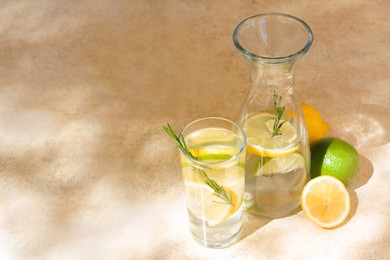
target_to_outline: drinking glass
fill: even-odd
[[[243,204],[245,177],[246,138],[242,129],[235,123],[226,119],[215,117],[210,117],[197,120],[186,126],[178,137],[184,139],[190,155],[180,150],[180,156],[185,192],[186,203],[191,233],[194,239],[203,246],[214,248],[224,248],[234,243],[238,239],[242,224]]]

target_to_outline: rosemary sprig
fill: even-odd
[[[222,200],[228,204],[233,205],[231,193],[228,194],[225,189],[214,180],[209,177],[204,170],[191,166],[193,169],[204,182],[208,186],[213,189],[213,195],[214,195]],[[197,159],[191,153],[187,147],[187,146],[183,137],[183,136],[178,137],[173,130],[169,124],[168,122],[167,125],[163,126],[164,129],[170,137],[174,140],[177,145],[178,148],[185,154],[194,159]]]
[[[282,134],[281,129],[281,128],[286,121],[281,119],[284,113],[285,107],[280,105],[282,97],[275,93],[274,91],[274,109],[275,119],[273,127],[273,132],[272,137],[274,137]]]

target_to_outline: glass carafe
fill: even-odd
[[[240,124],[246,133],[248,142],[247,149],[247,155],[244,206],[246,211],[253,214],[277,218],[286,216],[299,207],[301,191],[309,178],[310,156],[310,149],[306,127],[300,104],[294,94],[294,71],[299,60],[310,48],[313,38],[311,28],[303,21],[290,15],[274,13],[267,13],[253,16],[246,19],[237,26],[233,35],[234,46],[249,64],[251,77],[251,85],[248,91],[241,109]]]

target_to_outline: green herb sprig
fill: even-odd
[[[231,193],[228,194],[225,189],[214,180],[210,178],[209,177],[204,170],[191,166],[193,169],[204,182],[208,186],[213,189],[213,195],[214,195],[222,200],[226,203],[232,205],[233,205]],[[179,137],[176,135],[171,126],[170,126],[168,122],[167,125],[163,126],[164,129],[170,137],[174,140],[177,145],[177,146],[183,153],[196,160],[197,158],[192,155],[188,148],[182,135]]]
[[[286,121],[281,119],[284,113],[285,107],[280,105],[282,97],[275,93],[274,91],[274,109],[275,119],[273,127],[273,132],[272,137],[279,136],[277,135],[282,135],[281,128]]]

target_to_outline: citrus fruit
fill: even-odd
[[[286,114],[282,119],[285,121],[280,129],[282,134],[277,136],[272,137],[273,131],[273,127],[275,119],[275,115],[267,112],[257,112],[249,115],[245,120],[242,127],[246,134],[248,143],[247,150],[250,153],[265,157],[276,157],[293,153],[298,149],[297,141],[298,135],[295,127],[292,123],[293,119]]]
[[[207,163],[216,163],[208,166],[212,169],[225,168],[230,166],[227,164],[219,165],[219,162],[223,162],[229,160],[240,152],[241,150],[222,147],[204,147],[196,149],[188,149],[194,158],[195,157],[197,161],[201,161]],[[183,154],[180,154],[180,158],[182,169],[190,165],[187,160]],[[240,166],[245,167],[245,162],[239,162],[232,160],[229,165],[234,165],[236,164]]]
[[[350,211],[350,197],[348,191],[342,182],[331,176],[320,176],[309,181],[304,188],[301,197],[301,207],[306,217],[314,223],[324,228],[333,228],[338,226],[344,222]]]
[[[352,145],[341,139],[333,137],[327,137],[321,139],[311,147],[311,168],[310,173],[312,178],[322,175],[331,175],[342,181],[346,187],[353,182],[357,175],[360,164],[359,154]]]
[[[244,191],[245,169],[239,166],[233,166],[228,168],[218,169],[214,169],[206,172],[209,177],[217,183],[222,186],[225,191],[231,199],[231,203],[230,205],[214,194],[214,190],[199,176],[194,168],[191,166],[182,169],[184,183],[186,188],[186,202],[188,210],[201,219],[205,218],[209,226],[214,226],[223,222],[238,210],[242,203]]]
[[[310,144],[312,144],[316,141],[325,136],[329,129],[329,127],[325,121],[322,118],[319,112],[314,108],[307,104],[302,102],[301,104],[302,110],[305,120],[307,129],[308,129],[309,140]]]
[[[201,147],[203,148],[193,149],[189,149],[190,152],[194,158],[199,161],[210,162],[215,162],[228,160],[238,153],[240,151],[238,150],[228,148],[210,147]],[[180,158],[182,164],[182,168],[184,168],[188,166],[188,164],[185,159],[185,157],[181,154]]]
[[[221,223],[234,213],[239,208],[241,204],[237,195],[234,191],[224,186],[225,191],[229,194],[232,200],[232,204],[228,204],[224,201],[218,197],[213,194],[213,190],[208,186],[204,183],[187,181],[189,182],[185,182],[186,189],[187,207],[194,215],[198,215],[199,217],[204,216],[209,226],[215,226]]]
[[[214,226],[219,224],[225,220],[234,213],[239,207],[236,193],[228,188],[224,188],[227,193],[230,194],[232,200],[232,204],[228,204],[221,199],[217,197],[212,194],[210,194],[205,198],[204,203],[205,207],[204,210],[204,214],[207,222],[209,226]]]
[[[267,160],[262,160],[262,164],[261,166],[259,161],[257,168],[254,173],[255,176],[266,175],[274,174],[275,173],[282,174],[293,171],[297,169],[305,167],[304,166],[304,158],[302,154],[298,153],[295,153],[284,156],[266,159],[269,157],[263,158]]]
[[[230,159],[233,156],[239,152],[239,150],[223,148],[215,147],[203,147],[199,149],[190,149],[191,154],[198,160],[203,161],[221,161]]]

